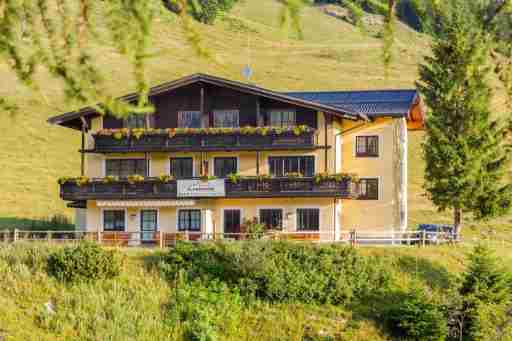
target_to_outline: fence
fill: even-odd
[[[171,233],[162,231],[154,232],[108,232],[100,231],[96,232],[80,231],[21,231],[16,229],[12,231],[0,231],[0,242],[9,243],[25,241],[26,242],[44,242],[57,244],[72,243],[84,240],[95,241],[107,246],[149,246],[162,248],[175,246],[178,241],[202,242],[221,241],[231,242],[253,240],[283,240],[300,242],[327,243],[342,243],[353,246],[384,245],[388,246],[399,245],[409,246],[414,245],[424,247],[428,245],[437,245],[455,242],[451,234],[443,232],[407,231],[401,232],[388,231],[384,232],[360,231],[344,231],[335,237],[334,232],[302,231],[289,232],[281,231],[258,233],[215,233],[189,232],[175,232]]]

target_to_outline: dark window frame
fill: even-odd
[[[202,112],[199,110],[181,110],[183,111],[178,111],[177,116],[177,128],[201,128],[202,126]],[[195,115],[199,117],[197,117],[186,120],[185,120],[183,116],[186,115],[191,116]]]
[[[380,152],[379,147],[380,149],[380,139],[378,135],[357,135],[356,138],[356,143],[355,147],[356,153],[356,157],[379,157]],[[364,145],[360,144],[364,143]]]
[[[146,163],[146,159],[142,158],[107,158],[105,161],[105,176],[116,176],[120,178],[125,178],[131,175],[137,174],[146,177],[149,172],[149,159]],[[128,167],[132,169],[124,174],[124,165],[131,162],[136,163]],[[138,169],[141,164],[143,164],[144,172],[138,172]],[[111,164],[113,163],[119,163],[116,167]],[[116,169],[117,166],[117,173],[112,171]],[[136,164],[139,163],[139,165]]]
[[[126,230],[126,211],[124,210],[114,209],[110,209],[108,210],[103,210],[103,231],[110,232],[125,232]],[[112,222],[107,224],[107,219],[110,219],[108,218],[112,218]],[[119,227],[118,224],[120,220],[121,220],[122,220],[122,227]],[[119,213],[122,213],[122,219],[121,219]],[[107,227],[107,225],[110,225],[111,223],[112,227]],[[109,217],[110,214],[113,214],[112,217]]]
[[[213,175],[219,178],[225,178],[230,174],[234,174],[238,173],[239,163],[238,157],[228,157],[225,156],[221,157],[214,157],[213,160]],[[224,174],[220,174],[217,172],[218,168],[217,165],[217,161],[227,161],[225,160],[233,161],[234,159],[235,163],[235,167],[234,171],[228,172],[224,169],[225,165],[224,165],[222,173]]]
[[[305,177],[313,177],[315,173],[315,166],[316,161],[315,156],[311,155],[302,155],[298,156],[269,156],[268,159],[269,173],[271,176],[284,177],[289,173],[294,173],[299,172]],[[291,169],[289,168],[297,168],[295,169]]]
[[[131,129],[140,128],[144,129],[147,128],[147,115],[145,114],[130,114],[128,117],[123,120],[123,127]]]
[[[169,161],[169,168],[170,174],[177,178],[178,179],[183,179],[190,178],[194,177],[194,161],[193,157],[171,157]],[[179,176],[175,174],[175,170],[173,166],[173,160],[176,161],[189,161],[191,162],[190,175],[184,175],[186,176],[179,175]]]
[[[177,223],[178,231],[183,232],[187,231],[192,232],[200,232],[201,230],[202,221],[201,210],[199,209],[178,209],[178,216]],[[192,213],[198,214],[198,220],[196,216],[192,217]],[[186,222],[186,226],[182,226],[182,222]],[[198,223],[200,224],[197,228],[195,223]],[[184,217],[181,215],[188,215]]]
[[[379,200],[379,190],[380,192],[379,183],[379,178],[360,178],[359,180],[360,192],[359,199],[364,200]],[[368,187],[369,185],[374,187]]]
[[[154,213],[155,213],[155,217],[154,215],[155,221],[154,220],[155,226],[155,231],[158,231],[159,229],[159,211],[156,209],[143,209],[141,210],[140,211],[140,229],[142,232],[146,230],[143,229],[144,224],[145,220],[144,222],[145,213],[149,212]]]
[[[296,231],[320,231],[320,208],[298,208],[296,211]],[[306,217],[302,216],[302,214],[306,214]]]
[[[268,111],[269,125],[269,126],[286,128],[289,127],[293,127],[297,125],[297,114],[295,109],[272,109]],[[292,113],[293,115],[293,123],[291,124],[283,124],[289,122],[284,120],[284,113]],[[276,123],[278,122],[273,122],[273,115],[276,115],[274,114],[279,114],[280,118],[279,120],[279,124]]]
[[[259,221],[260,223],[265,224],[266,229],[281,230],[283,230],[283,220],[284,210],[281,208],[261,208],[263,209],[259,209],[258,215]],[[279,223],[278,223],[273,226],[272,225],[272,221],[269,225],[265,220],[269,219],[270,221],[279,220]],[[275,212],[279,212],[278,217],[274,216]]]

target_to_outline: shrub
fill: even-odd
[[[387,320],[391,332],[398,337],[410,340],[443,340],[447,337],[448,330],[445,318],[442,311],[439,309],[437,304],[434,304],[422,288],[412,288],[409,292],[397,294],[397,301],[392,304],[387,313]]]
[[[100,279],[108,279],[119,275],[121,270],[121,259],[119,255],[116,251],[109,251],[104,249],[96,243],[90,242],[81,242],[78,246],[66,247],[53,252],[48,258],[48,274],[60,280],[68,282],[83,281],[90,281]]]
[[[352,248],[333,245],[320,246],[289,243],[290,242],[252,241],[247,243],[225,244],[220,243],[192,246],[186,243],[179,243],[175,250],[171,250],[166,259],[170,269],[176,269],[176,259],[181,260],[179,266],[191,280],[199,278],[222,281],[246,295],[254,295],[258,298],[273,302],[292,302],[346,304],[385,289],[389,283],[389,272],[378,258],[361,256]]]
[[[258,222],[258,220],[255,216],[251,219],[245,219],[245,217],[242,225],[241,224],[241,229],[243,233],[247,233],[248,235],[248,239],[261,239],[264,235],[266,228],[265,224]]]
[[[189,8],[190,13],[194,19],[203,23],[208,24],[213,24],[220,13],[229,11],[238,0],[188,0]]]
[[[209,282],[207,286],[197,280],[189,283],[180,283],[176,288],[173,305],[170,308],[169,313],[172,321],[176,326],[179,322],[181,326],[180,330],[183,335],[185,340],[216,340],[220,339],[220,335],[225,336],[237,336],[239,326],[241,322],[242,300],[238,292],[230,289],[224,283],[217,281]]]

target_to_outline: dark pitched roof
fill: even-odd
[[[343,117],[356,120],[360,119],[364,120],[368,120],[367,116],[349,108],[345,108],[342,104],[334,106],[316,101],[312,101],[298,96],[292,96],[286,93],[277,92],[256,86],[209,75],[198,73],[156,86],[150,89],[149,96],[157,95],[184,86],[194,83],[201,82],[221,86],[248,93],[277,100],[288,103],[334,114]],[[80,117],[88,117],[97,115],[96,110],[90,106],[79,110],[55,116],[48,119],[49,123],[62,125],[76,128],[79,124]],[[137,99],[137,93],[131,93],[118,99],[130,102]]]
[[[418,97],[418,90],[370,90],[368,91],[338,91],[316,92],[286,92],[287,95],[309,101],[320,103],[331,106],[338,107],[348,108],[357,112],[365,114],[370,117],[389,116],[407,117],[412,107],[415,103]]]

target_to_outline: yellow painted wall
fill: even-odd
[[[156,208],[159,212],[159,227],[162,232],[176,232],[177,228],[177,210],[182,209],[191,209],[212,210],[213,216],[214,229],[216,233],[223,233],[223,209],[240,209],[242,214],[242,219],[250,219],[259,216],[259,209],[270,208],[278,208],[283,209],[283,230],[292,232],[296,230],[296,208],[320,208],[320,222],[322,237],[324,239],[332,239],[334,232],[334,199],[320,198],[311,199],[305,198],[279,198],[277,199],[206,199],[196,200],[195,206],[185,207],[174,207]],[[87,231],[103,231],[102,208],[97,206],[95,201],[88,201],[87,212]],[[146,208],[127,208],[126,212],[127,232],[135,232],[139,231],[140,219],[140,210],[145,209],[151,209],[151,207]],[[204,219],[203,224],[202,231],[205,232]]]
[[[396,226],[393,207],[396,204],[394,196],[395,191],[393,161],[393,119],[380,119],[375,122],[361,126],[361,122],[343,122],[343,130],[354,129],[342,135],[342,171],[356,174],[361,178],[368,177],[379,178],[379,200],[342,200],[342,230],[348,230],[352,229],[376,231],[390,231]],[[379,158],[363,158],[355,157],[355,141],[357,135],[379,135]]]
[[[341,231],[345,232],[352,229],[377,231],[394,229],[396,223],[393,206],[399,204],[394,201],[395,187],[393,173],[393,119],[381,119],[370,123],[334,120],[327,127],[328,157],[328,173],[339,171],[357,174],[360,177],[379,177],[379,200],[341,200],[341,217],[337,217]],[[306,199],[294,198],[292,199],[216,199],[200,203],[207,205],[214,210],[214,220],[219,224],[221,207],[242,207],[246,218],[256,216],[256,208],[262,206],[283,206],[290,212],[290,223],[286,224],[291,230],[294,226],[294,206],[321,206],[322,212],[321,224],[323,229],[334,230],[333,199]],[[174,157],[194,157],[195,175],[199,177],[200,153],[150,153],[151,164],[150,175],[155,176],[169,173],[169,158]],[[260,174],[268,174],[268,156],[303,155],[314,155],[316,173],[324,172],[325,152],[322,148],[314,151],[261,151],[260,156]],[[256,175],[256,152],[210,152],[206,154],[209,162],[209,174],[213,175],[213,158],[217,156],[237,156],[239,160],[239,170],[242,175]],[[379,135],[380,156],[376,158],[355,158],[355,136],[364,134]],[[86,154],[86,175],[90,177],[102,177],[104,170],[104,158],[109,157],[144,157],[143,153],[106,155]],[[161,209],[160,219],[163,230],[174,231],[176,224],[175,218],[176,214],[175,208]],[[87,213],[88,230],[94,230],[101,226],[101,215],[99,209],[89,202]],[[321,145],[325,145],[325,121],[323,115],[319,115],[317,143]],[[101,129],[102,119],[93,119],[91,133]],[[138,218],[133,222],[129,221],[129,229],[136,231],[138,227]],[[341,135],[341,144],[336,146],[336,134],[353,129]],[[92,147],[92,138],[88,137],[88,146]],[[137,210],[128,210],[128,214],[137,214]]]

